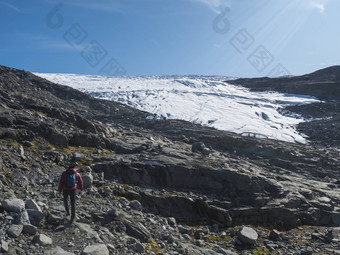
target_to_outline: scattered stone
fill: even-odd
[[[34,227],[36,226],[29,224],[27,224],[23,226],[23,233],[26,234],[33,236],[34,235],[37,233],[37,227]]]
[[[44,234],[40,234],[35,236],[34,237],[33,242],[38,244],[42,246],[45,246],[52,245],[52,243],[53,243],[51,238]]]
[[[85,248],[81,254],[82,255],[109,255],[109,251],[106,245],[104,244],[95,244],[85,247]]]
[[[63,218],[62,217],[55,214],[51,212],[49,212],[46,219],[49,225],[50,224],[56,226],[57,226],[61,224],[62,224],[63,220]]]
[[[133,249],[137,252],[141,253],[144,252],[144,247],[141,243],[137,241],[137,242],[133,244]]]
[[[141,211],[143,207],[141,203],[137,200],[134,200],[130,202],[129,205],[131,207],[136,210],[137,210]]]
[[[249,227],[243,226],[240,230],[237,235],[241,242],[245,244],[255,245],[257,241],[258,237],[258,236],[257,232],[253,229]]]
[[[48,255],[74,255],[74,253],[69,252],[62,249],[62,248],[58,246],[56,247],[51,251],[50,251]]]
[[[169,225],[171,226],[175,226],[176,224],[176,219],[173,217],[171,217],[167,219]]]
[[[185,240],[189,240],[188,241],[192,239],[190,235],[186,234],[183,234],[182,236]]]
[[[17,224],[24,225],[30,224],[30,221],[29,216],[26,210],[23,210],[18,214],[17,219]]]
[[[6,240],[1,240],[0,245],[0,251],[6,253],[7,253],[9,249],[8,242],[4,241]]]
[[[192,152],[202,152],[206,147],[204,143],[202,142],[196,142],[192,144]]]
[[[237,255],[237,253],[232,251],[226,250],[220,247],[217,249],[217,253],[219,254],[226,255]]]
[[[278,230],[274,229],[270,232],[269,237],[269,239],[272,240],[276,240],[280,239],[281,235],[281,234]]]
[[[301,251],[301,255],[312,255],[313,253],[313,249],[311,247],[307,247],[305,250]]]
[[[23,230],[23,225],[13,225],[8,228],[10,229],[7,229],[7,233],[11,236],[15,238],[19,237]]]

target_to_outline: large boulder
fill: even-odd
[[[83,188],[86,189],[91,187],[93,182],[93,178],[94,179],[92,174],[90,173],[86,173],[88,174],[84,174],[82,177],[83,181]]]
[[[82,255],[109,255],[109,251],[105,244],[93,244],[95,245],[90,245],[86,247],[85,248],[81,254]]]
[[[25,204],[23,200],[15,198],[9,198],[11,199],[6,199],[1,202],[2,206],[2,208],[8,212],[17,212],[17,213],[25,209]]]
[[[255,245],[257,241],[258,237],[258,236],[257,232],[253,229],[249,227],[243,226],[238,233],[238,235],[237,235],[241,242],[245,244]]]
[[[49,135],[49,142],[54,145],[65,147],[68,145],[68,140],[66,136],[62,134],[55,132],[57,133],[53,133],[50,137]]]
[[[30,221],[32,225],[37,226],[39,225],[42,220],[44,216],[45,215],[41,212],[37,210],[32,209],[28,209],[26,210],[29,216]]]

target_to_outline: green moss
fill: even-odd
[[[156,254],[161,254],[163,252],[159,246],[157,242],[152,239],[151,240],[149,243],[146,243],[144,244],[145,250],[147,253],[150,253],[151,251]]]
[[[121,198],[121,196],[113,195],[117,200],[120,200]]]
[[[47,114],[39,111],[37,112],[45,117],[47,117]]]
[[[88,158],[84,158],[80,160],[79,159],[78,164],[81,166],[88,166],[92,164],[93,162],[93,160]]]
[[[16,148],[19,148],[20,146],[16,140],[10,139],[8,145],[9,146]]]
[[[266,248],[258,248],[253,251],[253,255],[260,255],[269,254],[273,254]]]
[[[5,169],[3,173],[6,178],[12,180],[13,176],[13,175],[12,171],[11,171],[7,169],[6,170]]]

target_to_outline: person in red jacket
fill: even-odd
[[[70,197],[71,207],[71,218],[70,222],[72,223],[74,221],[75,217],[75,206],[76,194],[76,190],[79,189],[83,192],[83,181],[81,175],[76,171],[74,163],[71,163],[66,171],[63,172],[60,179],[58,191],[60,195],[62,190],[63,192],[64,205],[65,207],[66,215],[70,215],[68,201],[68,197]]]

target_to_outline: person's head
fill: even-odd
[[[69,168],[72,169],[76,167],[76,164],[73,162],[69,164]]]

